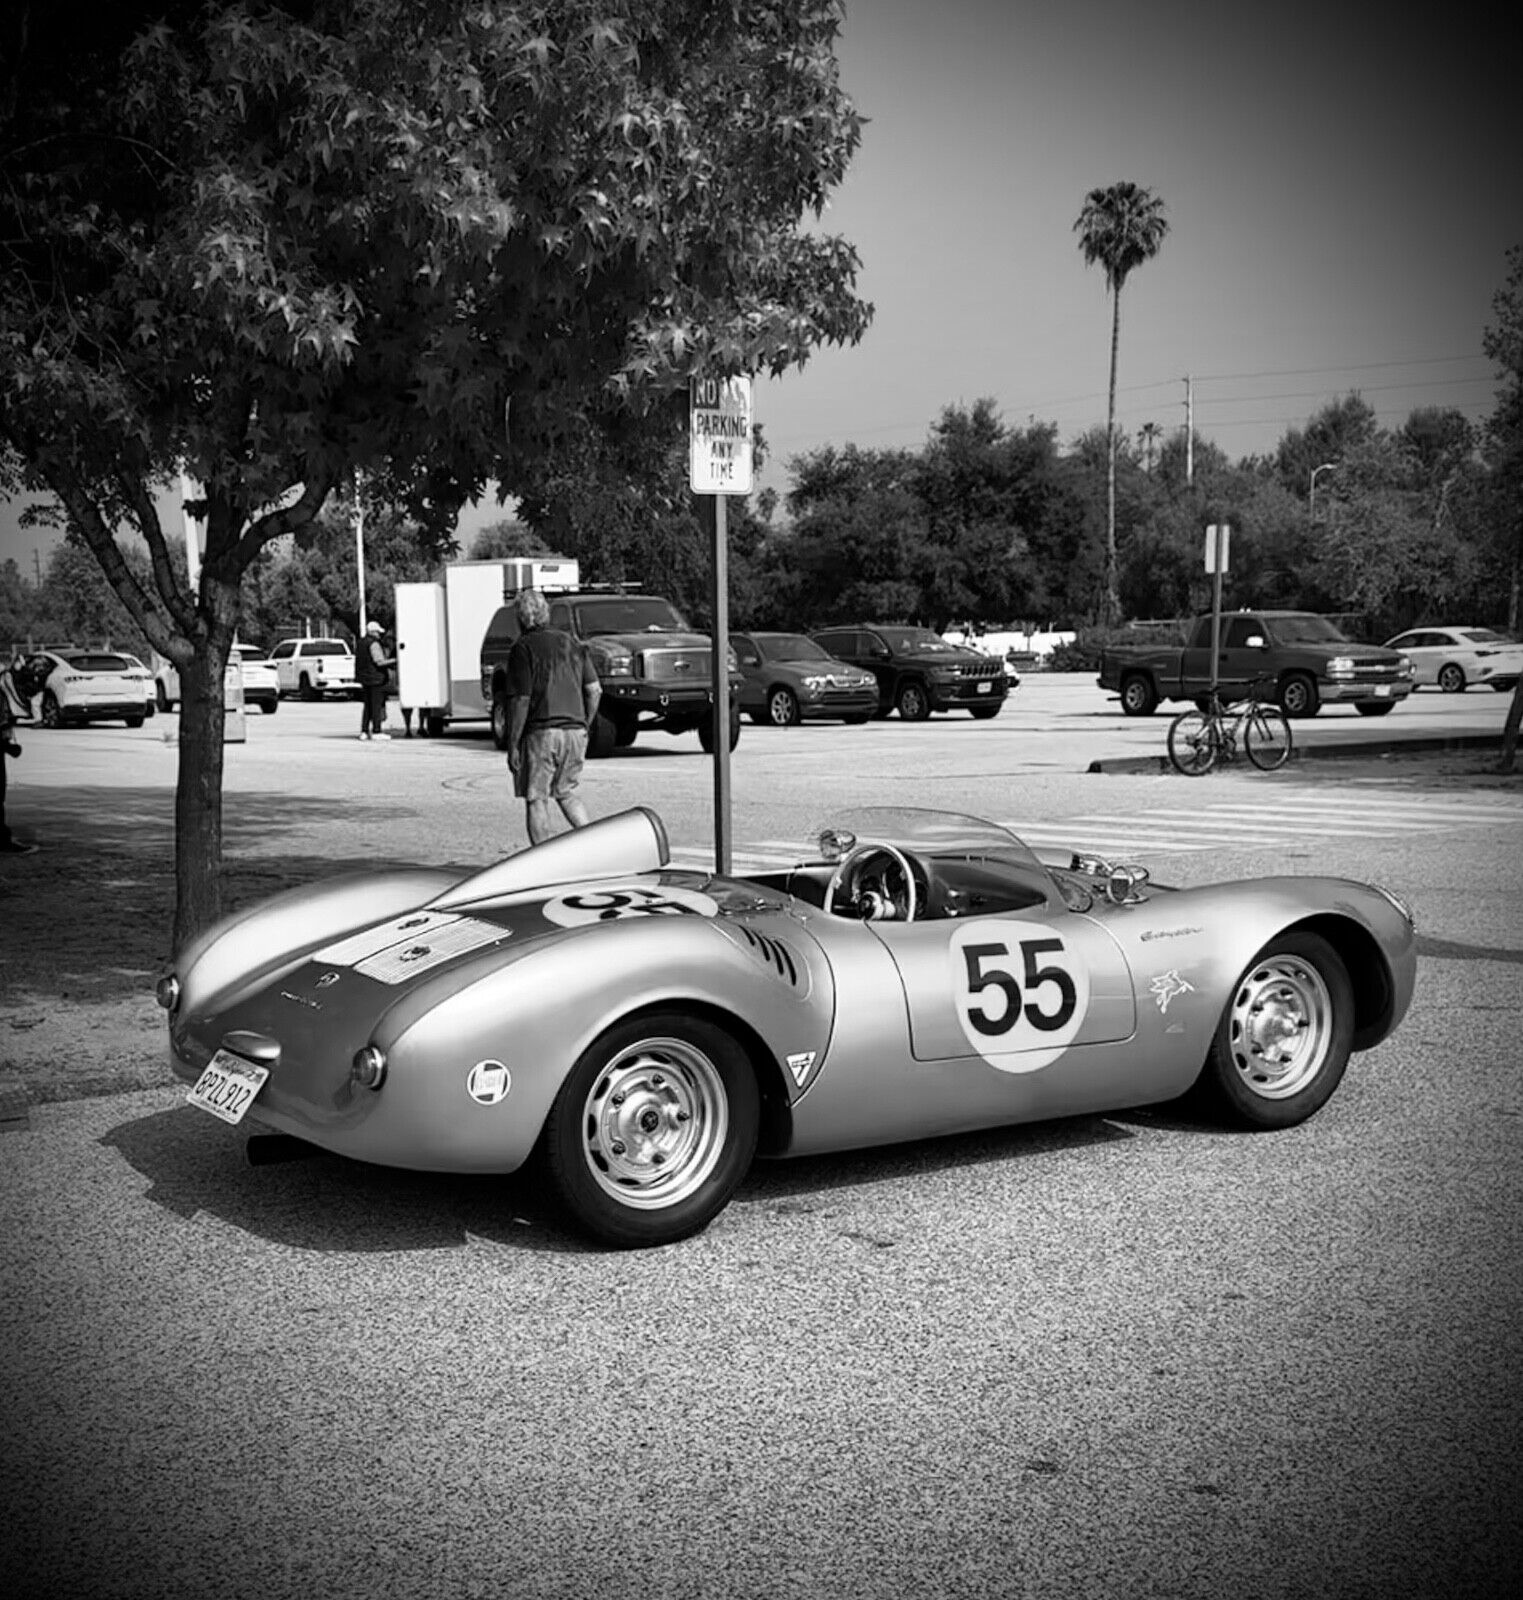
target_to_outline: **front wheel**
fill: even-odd
[[[611,756],[618,740],[615,726],[611,719],[600,710],[595,714],[587,736],[586,752],[588,759],[601,759]]]
[[[145,718],[145,714],[138,714],[124,717],[125,726],[129,729],[140,729],[144,724]]]
[[[1171,722],[1167,737],[1167,748],[1170,761],[1177,771],[1186,776],[1198,776],[1209,772],[1216,762],[1218,751],[1215,727],[1210,718],[1195,709],[1178,714]]]
[[[572,1219],[598,1240],[623,1249],[667,1244],[699,1232],[724,1208],[751,1164],[759,1127],[759,1092],[751,1065],[735,1039],[714,1024],[674,1012],[656,1012],[614,1025],[582,1054],[556,1096],[545,1128],[545,1153],[551,1181]]]
[[[1227,999],[1199,1084],[1232,1119],[1255,1129],[1283,1129],[1305,1121],[1329,1099],[1344,1073],[1352,1046],[1354,1008],[1351,982],[1341,957],[1325,939],[1314,933],[1293,930],[1270,941],[1241,974]]]
[[[898,690],[895,705],[901,719],[910,722],[926,721],[931,715],[930,700],[924,684],[917,680],[908,680]]]
[[[1383,702],[1356,702],[1356,709],[1359,714],[1366,717],[1377,717],[1389,714],[1395,707],[1395,702],[1391,701]]]
[[[1002,708],[998,702],[987,705],[977,705],[969,708],[971,716],[976,720],[990,720],[997,716]]]
[[[706,753],[712,754],[715,749],[712,714],[698,725],[698,733],[701,746]],[[728,747],[731,751],[736,747],[740,734],[740,719],[738,709],[732,702],[729,719],[729,730]]]
[[[1279,707],[1288,718],[1301,718],[1315,716],[1320,708],[1320,697],[1314,680],[1305,674],[1294,673],[1287,676],[1280,686],[1278,697]]]
[[[768,721],[775,727],[795,727],[801,720],[799,702],[794,693],[786,687],[778,686],[769,690],[766,704]]]
[[[501,693],[493,692],[490,717],[491,734],[495,748],[500,751],[506,751],[508,747],[511,725],[508,700]],[[425,727],[429,719],[425,718]]]
[[[1293,746],[1292,732],[1288,720],[1277,708],[1259,707],[1250,714],[1244,725],[1244,747],[1249,760],[1259,770],[1268,771],[1277,770],[1289,759]]]
[[[1444,664],[1438,675],[1438,686],[1444,693],[1461,693],[1467,688],[1466,676],[1462,668],[1456,663]]]

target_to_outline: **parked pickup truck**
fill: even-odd
[[[587,756],[600,759],[634,743],[640,731],[658,730],[677,735],[696,730],[703,750],[713,751],[710,636],[695,632],[669,600],[644,593],[580,591],[548,595],[551,626],[567,631],[587,645],[603,689],[600,708],[588,735]],[[501,606],[489,622],[479,655],[482,695],[490,707],[493,737],[498,749],[506,749],[510,724],[506,663],[520,631],[513,603]],[[739,737],[739,691],[743,683],[731,650],[729,747],[733,749]]]
[[[1260,611],[1223,614],[1217,684],[1224,699],[1241,698],[1252,687],[1266,683],[1288,717],[1313,717],[1324,703],[1353,703],[1362,716],[1384,716],[1413,690],[1410,660],[1395,650],[1350,641],[1333,622],[1312,612]],[[1126,715],[1149,715],[1163,700],[1197,700],[1209,693],[1212,617],[1208,614],[1195,620],[1184,647],[1118,646],[1103,651],[1098,685],[1118,694]]]

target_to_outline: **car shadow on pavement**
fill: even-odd
[[[533,1161],[515,1174],[470,1176],[414,1172],[371,1165],[318,1151],[256,1164],[246,1155],[245,1143],[272,1137],[229,1127],[185,1104],[122,1122],[99,1139],[149,1182],[146,1199],[187,1221],[201,1214],[280,1247],[323,1252],[394,1252],[459,1248],[475,1241],[536,1253],[601,1253],[562,1218]],[[761,1207],[779,1216],[829,1213],[834,1192],[890,1183],[912,1185],[932,1174],[998,1161],[1017,1162],[1049,1154],[1131,1139],[1135,1135],[1101,1117],[1083,1117],[924,1140],[867,1151],[756,1163],[731,1202],[733,1208]]]

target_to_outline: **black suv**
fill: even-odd
[[[966,647],[950,643],[930,629],[916,626],[865,624],[816,630],[810,635],[833,656],[873,672],[879,689],[878,715],[886,716],[895,710],[906,721],[924,720],[933,713],[964,709],[980,720],[996,717],[1009,690],[1002,661]]]
[[[550,625],[567,631],[587,645],[600,677],[603,698],[588,739],[588,755],[598,759],[633,743],[640,731],[660,730],[677,735],[697,730],[703,749],[712,752],[711,640],[693,631],[679,611],[664,597],[633,593],[580,591],[546,597],[550,607]],[[509,726],[506,662],[520,630],[512,599],[495,613],[483,638],[480,672],[483,697],[490,706],[493,737],[498,749],[506,749]],[[732,661],[730,677],[730,748],[740,735],[738,693],[742,680]]]

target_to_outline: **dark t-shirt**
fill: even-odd
[[[598,683],[597,671],[582,644],[566,631],[546,626],[523,634],[513,645],[508,661],[507,686],[510,695],[528,700],[527,726],[543,725],[585,727],[587,718],[582,685]]]

